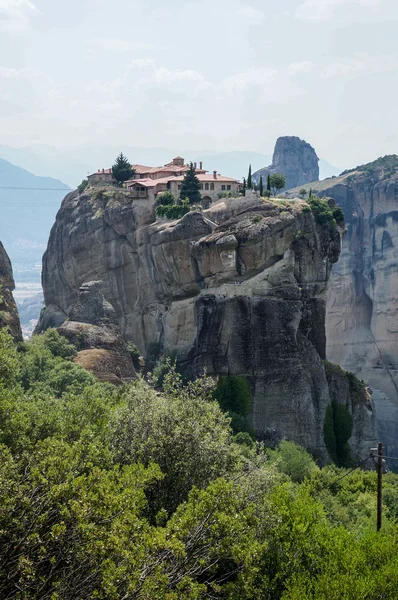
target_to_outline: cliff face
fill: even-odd
[[[314,149],[311,145],[297,137],[293,136],[279,137],[275,146],[272,163],[271,165],[257,171],[253,175],[254,182],[258,185],[262,175],[264,185],[265,185],[268,174],[279,173],[286,175],[287,183],[286,189],[294,188],[310,182],[319,180],[319,160]]]
[[[361,377],[372,387],[377,410],[378,427],[381,438],[388,447],[388,453],[395,456],[398,451],[398,225],[398,156],[392,156],[383,158],[338,177],[312,184],[313,191],[320,196],[332,196],[344,211],[347,231],[339,262],[334,266],[328,295],[326,328],[328,341],[327,354],[329,359]]]
[[[6,327],[14,338],[16,341],[22,340],[22,336],[17,308],[11,292],[15,289],[15,287],[11,263],[2,243],[0,241],[0,328]]]
[[[238,374],[248,377],[253,393],[252,424],[259,436],[270,441],[284,437],[295,440],[323,458],[327,456],[323,438],[323,428],[326,409],[332,400],[323,362],[325,355],[325,308],[327,284],[332,267],[339,257],[342,231],[336,227],[318,225],[308,207],[300,202],[263,202],[255,196],[220,201],[203,213],[191,212],[178,221],[155,222],[153,208],[144,201],[134,200],[123,190],[97,190],[94,195],[71,193],[65,198],[52,231],[43,264],[43,279],[46,307],[39,328],[60,324],[77,298],[80,285],[87,280],[102,280],[101,292],[115,310],[124,338],[133,341],[144,355],[155,346],[163,352],[177,351],[179,364],[190,374]],[[371,404],[355,404],[347,396],[354,420],[366,414],[368,429],[360,427],[359,437],[368,445],[369,431],[373,431],[374,415]],[[363,457],[361,441],[353,446],[354,457]]]

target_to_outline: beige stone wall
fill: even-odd
[[[206,189],[206,182],[202,183],[203,188],[201,191],[202,198],[209,197],[213,203],[219,199],[218,194],[224,192],[231,192],[234,196],[238,194],[238,190],[239,186],[237,183],[226,183],[219,181],[215,180],[213,181],[209,181],[208,185],[209,189]],[[180,191],[181,181],[173,181],[173,179],[170,183],[170,190],[176,198],[179,197]],[[210,189],[212,183],[214,183],[214,190]],[[230,186],[229,191],[226,187]],[[225,189],[222,189],[224,185]]]

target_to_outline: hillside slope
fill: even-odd
[[[21,265],[31,265],[40,260],[46,244],[52,224],[61,201],[65,194],[70,188],[59,180],[48,177],[39,177],[0,158],[0,237],[6,245],[10,257],[15,268]]]

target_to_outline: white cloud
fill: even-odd
[[[319,21],[328,21],[335,18],[336,10],[340,8],[360,8],[365,7],[370,8],[374,7],[376,8],[380,6],[381,0],[307,0],[299,5],[296,11],[296,16],[298,19]]]
[[[29,20],[31,16],[38,13],[38,11],[34,5],[30,0],[0,0],[0,31],[7,32],[23,32],[28,30],[29,26]]]
[[[260,10],[254,8],[253,6],[244,4],[240,7],[237,12],[238,15],[246,18],[254,22],[260,23],[261,22],[265,19],[265,13]]]
[[[332,62],[325,66],[321,71],[321,77],[326,79],[336,77],[341,78],[345,77],[350,78],[356,77],[362,75],[369,75],[375,73],[382,73],[391,72],[398,69],[398,55],[385,55],[373,56],[363,53],[358,53],[352,58],[347,58]]]

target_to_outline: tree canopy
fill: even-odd
[[[391,473],[383,476],[384,521],[382,531],[375,531],[376,472],[341,469],[331,464],[321,469],[304,449],[287,440],[272,450],[243,432],[234,435],[228,411],[248,415],[251,401],[249,382],[243,377],[221,377],[215,393],[214,381],[206,377],[185,383],[169,360],[160,390],[141,378],[120,388],[101,382],[72,362],[77,349],[53,330],[16,346],[7,332],[1,330],[0,343],[0,597],[31,600],[65,600],[83,598],[142,600],[196,600],[211,598],[230,600],[325,600],[346,598],[350,600],[396,600],[398,592],[398,476]],[[350,423],[335,413],[336,431],[344,420],[344,440],[350,432]]]
[[[285,188],[287,183],[287,180],[285,176],[286,175],[275,173],[271,175],[270,176],[270,188],[271,188],[274,195],[275,196],[277,192]]]
[[[118,183],[122,183],[130,179],[134,176],[135,172],[129,161],[125,155],[121,152],[117,157],[112,167],[112,173],[114,178]]]
[[[190,204],[200,204],[202,197],[201,198],[200,184],[199,180],[195,172],[195,168],[192,162],[191,162],[181,184],[180,197],[181,200],[185,200],[187,197]]]

